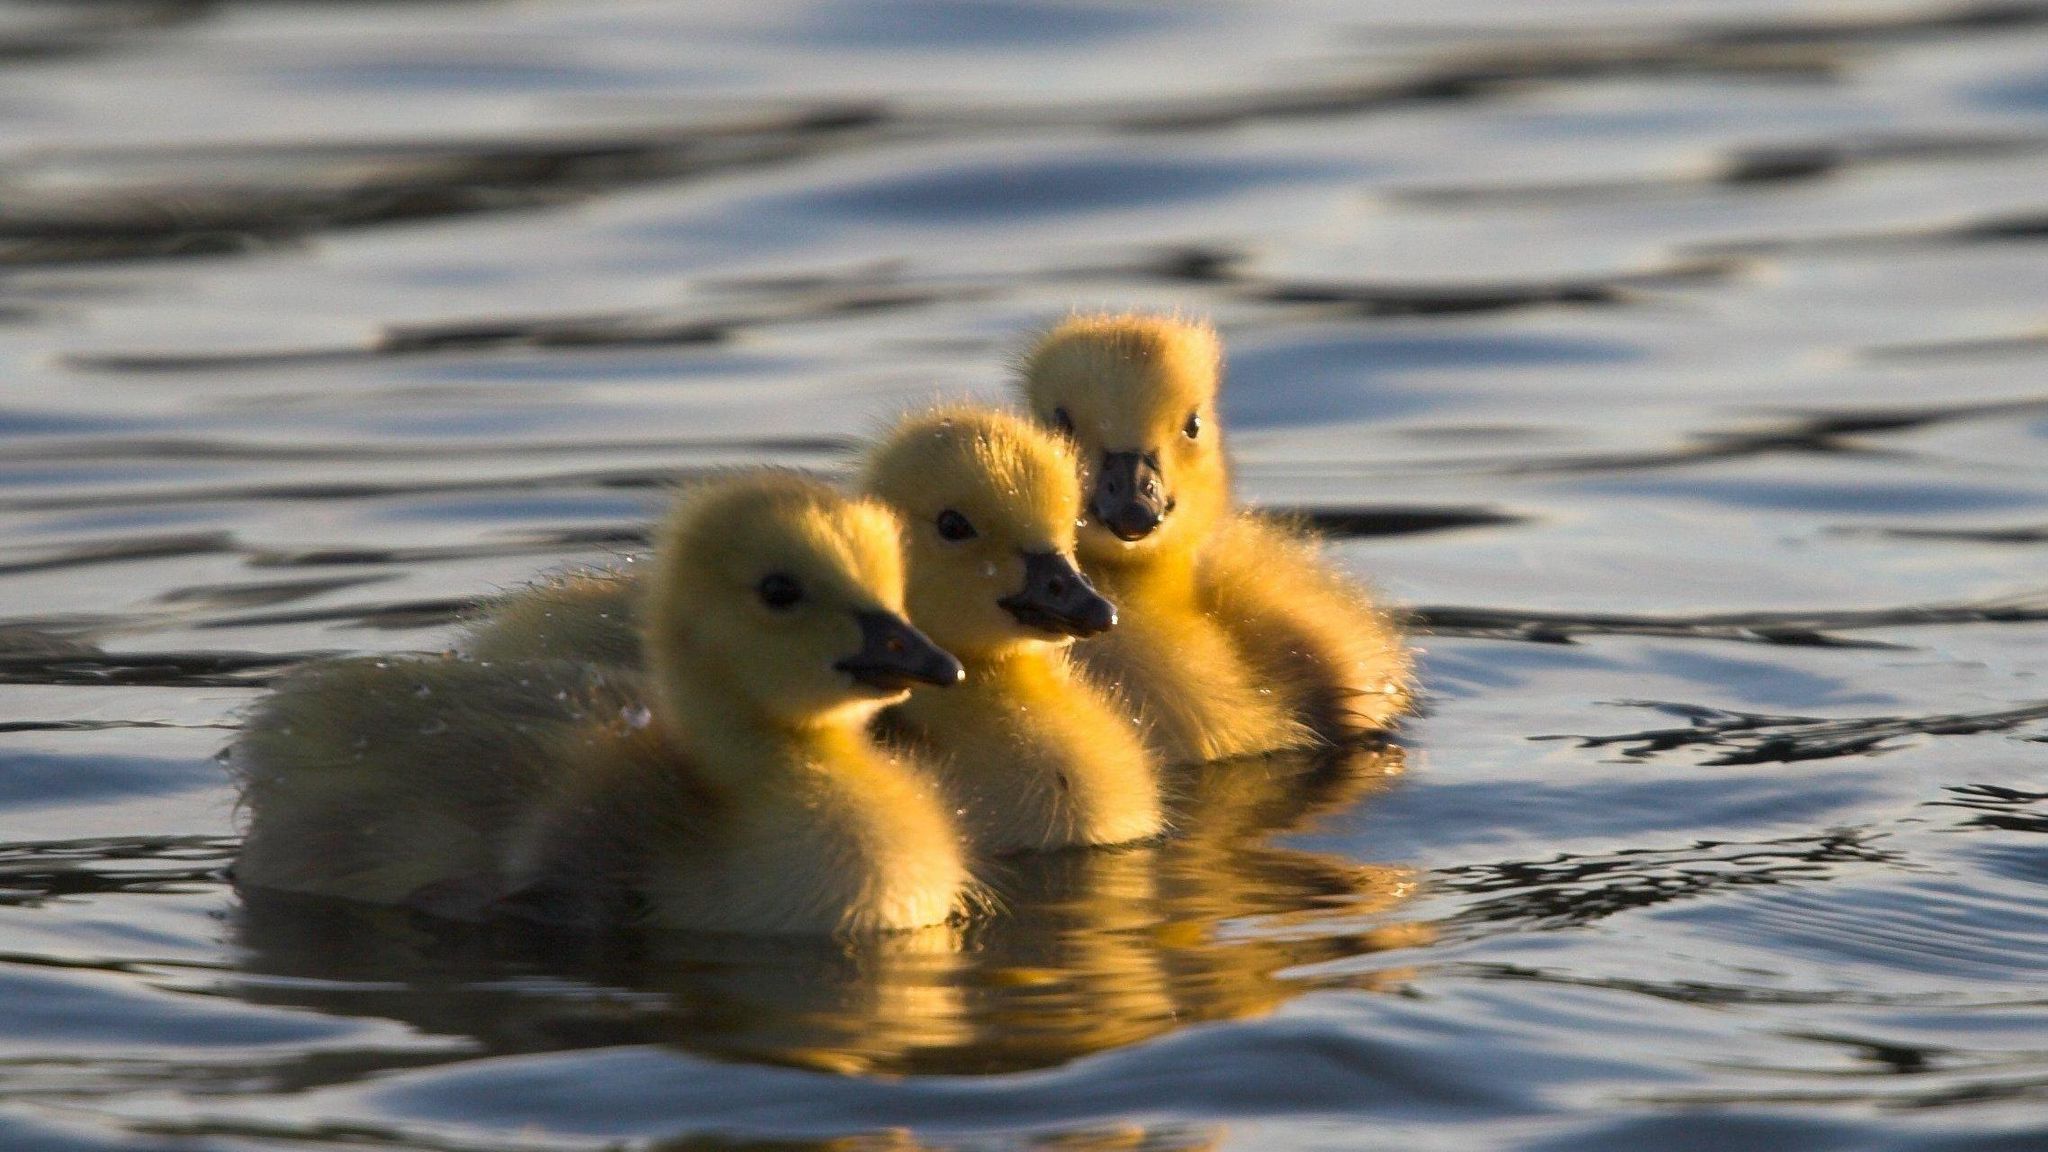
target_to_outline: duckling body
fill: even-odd
[[[1331,568],[1307,536],[1278,522],[1232,508],[1229,467],[1215,413],[1222,350],[1211,328],[1177,319],[1137,314],[1072,317],[1049,332],[1026,358],[1023,383],[1029,407],[1040,422],[1070,436],[1081,458],[1090,496],[1078,547],[1084,567],[1125,610],[1125,628],[1079,646],[1080,659],[1130,699],[1147,722],[1160,757],[1180,763],[1355,740],[1389,724],[1408,706],[1409,656],[1396,630],[1364,591]]]
[[[1186,763],[1230,758],[1316,743],[1316,733],[1294,717],[1287,700],[1247,657],[1244,645],[1193,566],[1124,565],[1096,562],[1088,568],[1104,592],[1124,607],[1118,632],[1079,644],[1076,655],[1093,677],[1116,688],[1138,716],[1159,759],[1169,763]]]
[[[1412,707],[1412,657],[1395,622],[1367,591],[1332,567],[1312,536],[1294,524],[1248,511],[1239,511],[1218,528],[1203,551],[1198,569],[1204,607],[1225,625],[1262,681],[1283,686],[1294,718],[1326,742],[1342,742],[1388,729]]]
[[[547,795],[506,848],[520,901],[550,921],[594,927],[632,917],[658,925],[754,934],[866,932],[942,924],[961,907],[961,837],[927,780],[853,730],[808,730],[791,739],[729,732],[697,750],[696,772],[675,772],[680,751],[665,732],[609,725],[579,730]],[[749,779],[704,770],[712,761],[742,769]]]
[[[960,666],[903,620],[899,527],[885,508],[792,476],[769,474],[723,480],[688,497],[668,524],[641,607],[640,672],[585,661],[432,659],[338,661],[301,672],[258,709],[232,754],[250,824],[237,882],[473,917],[511,910],[593,927],[634,919],[662,927],[757,933],[825,933],[904,929],[940,923],[965,909],[972,893],[958,832],[926,777],[904,757],[873,744],[866,732],[877,710],[903,700],[907,683],[956,681]]]
[[[1061,444],[1014,416],[985,409],[951,408],[908,418],[877,446],[866,470],[865,488],[897,509],[905,523],[912,619],[961,659],[967,676],[960,688],[916,691],[884,717],[890,730],[929,752],[932,769],[979,851],[991,854],[1122,843],[1156,835],[1162,826],[1155,764],[1128,712],[1077,670],[1067,654],[1072,637],[1114,631],[1115,611],[1083,578],[1072,562],[1080,495],[1074,461]]]
[[[1162,822],[1154,762],[1129,716],[1076,670],[1064,652],[977,659],[962,657],[969,676],[959,689],[944,693],[916,693],[884,718],[891,728],[932,753],[933,772],[977,849],[992,854],[1127,843],[1159,834]]]
[[[235,871],[238,883],[472,916],[511,887],[504,859],[519,816],[544,800],[563,733],[623,708],[637,708],[637,686],[577,664],[538,661],[520,665],[515,676],[457,659],[396,657],[319,662],[291,675],[253,713],[230,754],[250,823]]]

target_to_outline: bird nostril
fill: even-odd
[[[906,646],[903,640],[898,637],[891,637],[886,641],[885,646],[890,653],[899,655],[906,651]]]
[[[1055,577],[1048,581],[1048,591],[1055,596],[1065,595],[1068,589],[1067,583],[1063,578]]]

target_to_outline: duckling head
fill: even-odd
[[[1208,324],[1145,314],[1074,315],[1051,330],[1027,355],[1022,369],[1027,405],[1040,424],[1066,435],[1080,459],[1086,490],[1086,521],[1079,534],[1080,553],[1087,561],[1117,563],[1175,548],[1191,548],[1226,512],[1229,499],[1228,467],[1215,417],[1222,348]]]
[[[643,613],[648,664],[664,719],[687,726],[734,723],[734,704],[770,723],[793,727],[862,723],[878,709],[905,699],[911,684],[953,684],[965,675],[959,662],[907,622],[899,523],[889,509],[874,500],[850,498],[817,481],[789,473],[758,472],[712,481],[682,498],[662,530]]]
[[[1058,643],[1104,631],[1115,625],[1115,608],[1096,592],[1074,563],[1081,494],[1075,458],[1064,444],[1016,416],[984,408],[949,407],[911,416],[890,432],[871,454],[864,481],[865,490],[890,504],[905,520],[909,612],[940,644],[961,654],[994,655],[1018,645]]]

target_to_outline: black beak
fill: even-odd
[[[1087,637],[1107,631],[1117,623],[1116,607],[1100,595],[1067,558],[1055,552],[1025,553],[1025,581],[1022,590],[997,602],[1025,626],[1061,635]]]
[[[851,675],[858,683],[891,692],[900,691],[914,684],[951,685],[964,679],[964,670],[960,662],[899,616],[883,611],[859,612],[856,617],[862,632],[862,647],[857,653],[835,663],[834,667]]]
[[[1156,529],[1172,507],[1165,497],[1155,454],[1150,453],[1118,452],[1105,454],[1100,463],[1090,504],[1091,515],[1122,540],[1129,542],[1142,539]]]

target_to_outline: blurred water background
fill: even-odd
[[[2048,5],[2030,0],[1250,2],[845,0],[300,3],[0,2],[0,1148],[47,1150],[766,1148],[2037,1149],[2048,1147],[2048,378]],[[672,483],[708,467],[765,460],[833,470],[895,411],[941,394],[1002,399],[1028,333],[1076,306],[1179,308],[1216,317],[1232,350],[1226,410],[1248,499],[1314,514],[1337,551],[1426,626],[1428,711],[1382,754],[1190,777],[1179,841],[1007,868],[1008,917],[967,934],[854,947],[545,939],[236,898],[224,877],[237,825],[216,752],[268,676],[315,653],[439,648],[462,611],[542,569],[629,557]]]

